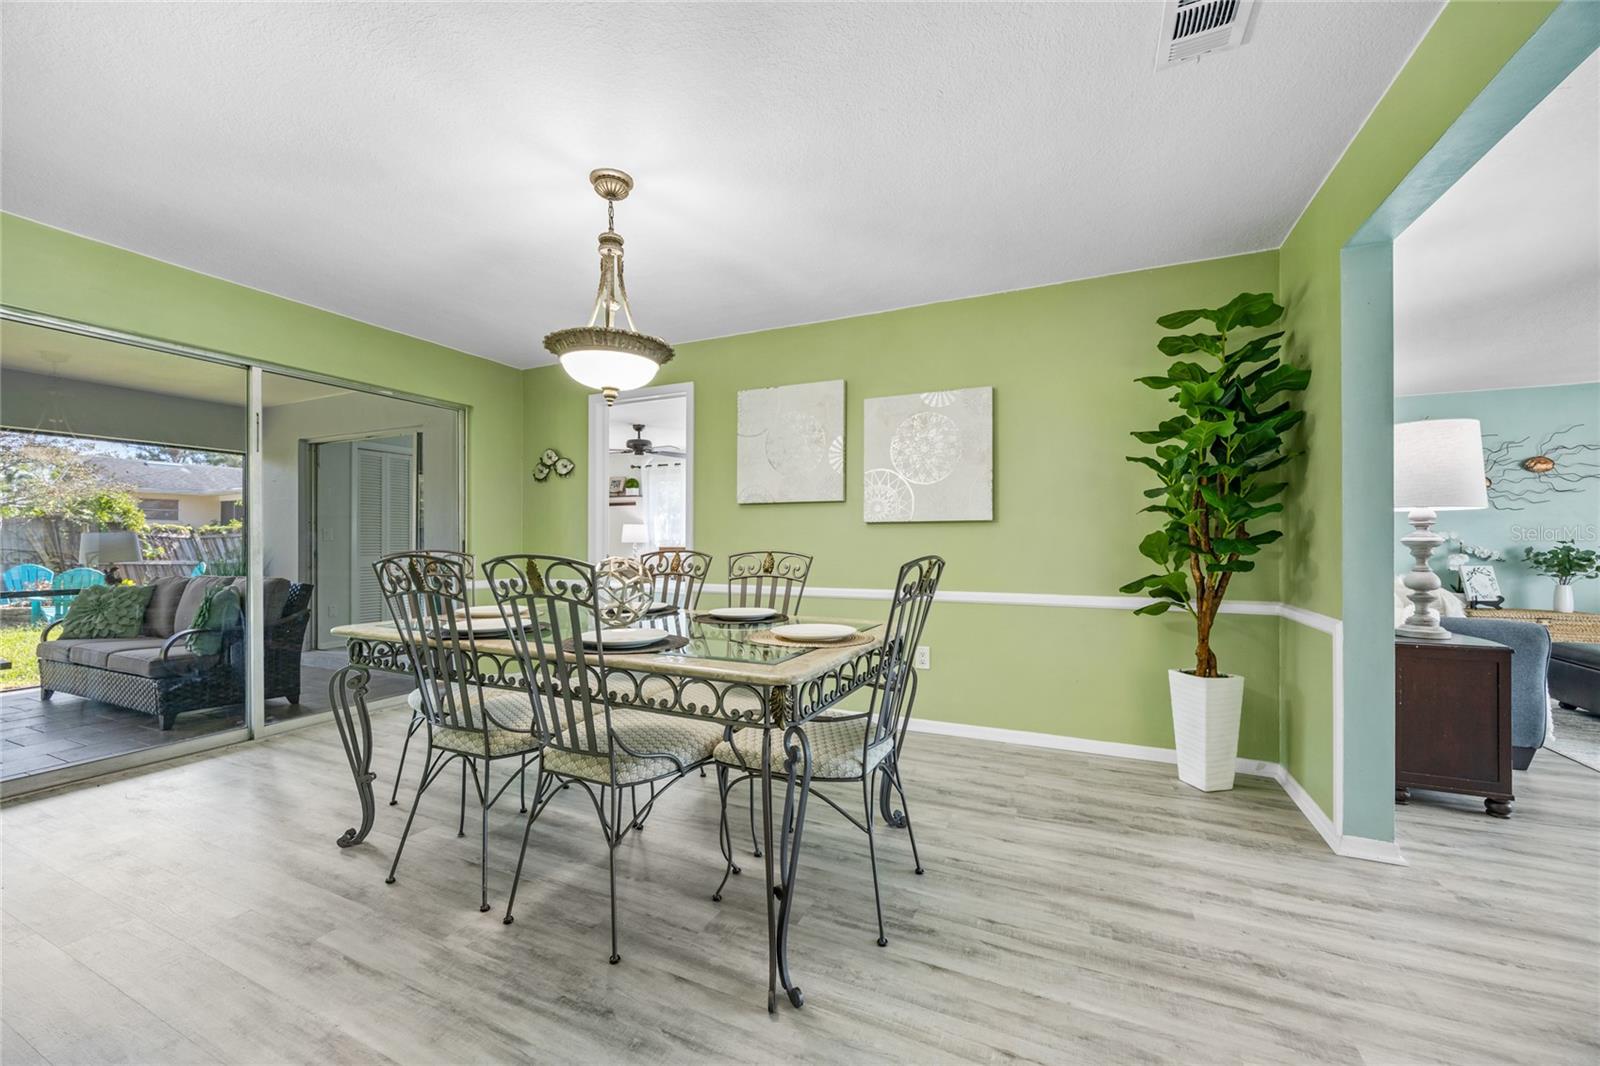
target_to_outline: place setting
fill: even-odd
[[[727,606],[707,609],[692,616],[694,622],[724,625],[754,625],[787,622],[788,616],[775,608],[759,606]]]
[[[570,653],[576,653],[580,644],[587,651],[598,650],[612,652],[651,653],[675,650],[687,646],[690,642],[688,638],[663,629],[644,627],[625,627],[583,631],[575,638],[569,638],[562,642],[563,649]]]
[[[775,647],[814,649],[823,648],[839,648],[873,643],[875,638],[852,625],[837,623],[803,622],[777,625],[765,630],[748,634],[747,639],[752,643]]]

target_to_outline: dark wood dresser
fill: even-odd
[[[1501,644],[1457,634],[1448,640],[1432,641],[1396,636],[1396,801],[1407,802],[1411,788],[1484,796],[1486,813],[1504,819],[1512,810],[1511,674],[1513,650]]]

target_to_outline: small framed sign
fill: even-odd
[[[609,478],[609,494],[612,496],[619,496],[624,494],[625,490],[625,477],[621,476],[613,476]]]
[[[1482,564],[1468,564],[1460,567],[1460,571],[1463,594],[1471,607],[1484,606],[1500,606],[1504,601],[1493,566]]]

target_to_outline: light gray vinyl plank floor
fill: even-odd
[[[762,861],[750,855],[742,787],[731,808],[743,873],[711,902],[720,871],[713,781],[684,780],[617,854],[623,964],[610,967],[605,849],[586,796],[569,789],[536,824],[512,927],[500,922],[522,832],[514,788],[490,816],[490,914],[479,914],[477,811],[457,838],[459,778],[448,773],[424,799],[394,886],[383,883],[407,809],[384,805],[407,715],[377,714],[380,817],[367,844],[342,852],[332,840],[357,817],[350,777],[331,723],[0,808],[0,1052],[8,1062],[806,1061],[811,1062],[1596,1062],[1600,1047],[1600,774],[1545,751],[1519,780],[1513,819],[1487,819],[1476,802],[1424,794],[1398,814],[1407,868],[1335,858],[1274,783],[1242,777],[1233,793],[1198,794],[1165,766],[913,734],[905,766],[927,876],[914,876],[905,834],[880,827],[879,857],[890,946],[878,948],[864,838],[818,801],[811,808],[791,938],[793,970],[808,1005],[766,1015]],[[839,803],[859,804],[859,790],[832,786]]]

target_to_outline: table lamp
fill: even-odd
[[[1488,506],[1480,424],[1475,419],[1436,419],[1394,425],[1394,510],[1407,512],[1413,531],[1400,539],[1416,561],[1402,581],[1410,593],[1412,612],[1396,630],[1398,635],[1423,639],[1444,640],[1452,638],[1430,611],[1441,582],[1429,565],[1429,556],[1444,540],[1431,529],[1440,510],[1482,509]]]
[[[646,526],[641,523],[627,523],[623,525],[620,538],[623,544],[633,548],[635,555],[639,554],[637,549],[648,541]]]

